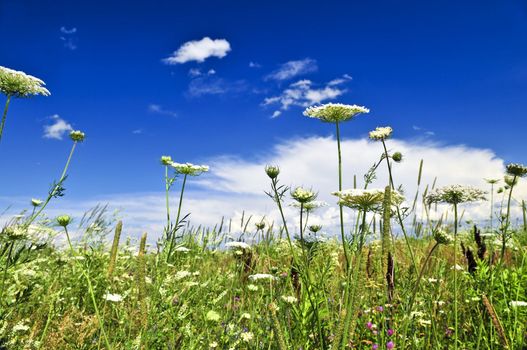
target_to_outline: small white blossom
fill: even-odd
[[[171,162],[169,165],[173,167],[176,172],[180,174],[193,176],[197,176],[205,172],[209,172],[209,166],[203,165],[195,165],[191,163],[181,163]]]
[[[247,250],[251,249],[251,246],[248,244],[244,242],[240,242],[234,241],[236,242],[229,242],[225,244],[226,247],[233,248],[247,249]]]
[[[325,122],[332,122],[332,123],[350,120],[355,116],[361,113],[369,113],[369,109],[363,106],[341,104],[339,103],[329,103],[324,105],[308,107],[303,113],[303,115],[309,117],[319,119]]]
[[[383,140],[388,139],[391,135],[393,131],[392,127],[387,126],[389,127],[378,127],[374,130],[369,132],[369,138],[373,140]]]
[[[276,278],[276,277],[270,274],[254,274],[247,277],[253,281],[269,279],[267,280],[275,280]]]
[[[248,343],[249,342],[254,338],[254,336],[252,332],[242,332],[240,336],[243,341]]]
[[[291,304],[293,304],[297,302],[299,300],[296,297],[292,296],[282,296],[281,299],[285,302]]]
[[[109,293],[108,292],[103,296],[104,300],[112,302],[120,302],[123,300],[123,296],[119,294],[115,294]]]
[[[514,308],[521,307],[527,307],[527,302],[525,301],[511,301],[510,300],[509,305]]]

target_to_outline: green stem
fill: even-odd
[[[184,177],[180,194],[178,209],[175,223],[175,227],[174,231],[171,235],[170,244],[170,246],[167,257],[167,262],[169,261],[175,241],[175,237],[180,223],[179,223],[182,205],[185,187],[188,174],[185,174]]]
[[[166,198],[166,202],[167,222],[167,234],[170,226],[170,216],[169,197],[169,191],[170,189],[168,175],[168,166],[165,166],[165,187],[166,195],[165,193]]]
[[[344,229],[343,210],[343,206],[339,203],[340,224],[341,234],[341,238],[343,246],[345,259],[346,263],[346,267],[345,271],[349,270],[349,257],[345,235]],[[340,134],[339,123],[340,122],[336,121],[336,136],[337,140],[338,162],[338,171],[339,187],[339,191],[342,191],[342,158],[341,153]]]
[[[6,278],[7,278],[7,273],[9,265],[9,261],[10,261],[14,244],[14,242],[11,242],[7,257],[4,271],[2,279],[2,283],[0,289],[0,306],[3,300],[3,296]]]
[[[55,193],[64,180],[66,175],[67,170],[69,166],[77,144],[77,141],[74,141],[73,145],[70,152],[66,163],[63,169],[61,176],[59,180],[55,186],[49,194],[45,201],[37,212],[31,216],[28,220],[24,225],[26,228],[29,227],[32,222],[38,217],[48,204],[55,194]]]
[[[457,203],[454,203],[454,311],[455,325],[454,323],[455,331],[455,340],[454,349],[457,350],[458,346],[458,297],[457,274],[457,246],[458,216]]]
[[[513,178],[509,192],[507,207],[506,222],[502,231],[502,237],[501,258],[501,262],[503,262],[505,252],[507,237],[507,232],[509,228],[510,222],[510,208],[512,196],[513,189],[517,178],[516,175]]]
[[[1,140],[5,123],[9,106],[11,98],[11,95],[8,94],[2,118],[0,125],[0,140]]]

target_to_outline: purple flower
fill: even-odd
[[[379,345],[377,344],[373,344],[372,347],[373,350],[377,350],[379,347]]]
[[[384,309],[383,306],[379,306],[375,309],[378,310],[376,311],[383,312]]]
[[[366,325],[367,328],[371,330],[372,330],[373,326],[373,323],[372,322],[368,322]]]
[[[387,334],[389,335],[387,336],[392,336],[394,334],[394,330],[392,329],[388,329]]]
[[[390,341],[386,343],[386,348],[390,350],[394,348],[395,346],[395,345],[393,341]]]

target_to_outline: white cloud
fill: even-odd
[[[49,118],[53,120],[53,123],[49,125],[44,125],[44,133],[42,137],[52,139],[62,140],[64,135],[68,132],[73,130],[72,126],[64,120],[60,118],[57,113]]]
[[[281,64],[279,68],[271,73],[264,78],[267,80],[277,80],[279,81],[291,79],[298,76],[314,72],[318,70],[318,68],[316,60],[307,58],[301,60],[289,61],[283,64]]]
[[[340,83],[333,80],[321,87],[317,87],[312,81],[304,79],[289,85],[289,87],[282,91],[280,95],[265,98],[262,105],[280,105],[280,110],[283,111],[288,110],[290,106],[296,106],[305,107],[333,99],[344,94],[347,90],[340,87],[339,86],[348,80],[343,79]],[[273,113],[274,118],[281,114],[278,110]]]
[[[271,117],[272,118],[276,118],[282,114],[282,112],[280,111],[274,111]]]
[[[76,50],[77,48],[77,39],[75,35],[77,32],[77,28],[75,27],[68,29],[66,27],[62,26],[59,31],[63,34],[60,36],[60,40],[62,40],[65,48],[69,49],[70,50]]]
[[[148,107],[149,112],[158,114],[165,115],[173,117],[177,117],[177,113],[171,110],[166,109],[161,106],[162,105],[154,104],[150,104]]]
[[[189,41],[185,43],[169,57],[163,60],[164,63],[169,64],[182,64],[190,61],[203,62],[210,57],[224,58],[231,49],[230,44],[226,39],[213,39],[206,37],[200,40]]]
[[[198,68],[192,68],[188,71],[188,75],[192,78],[195,78],[204,75],[202,71]],[[209,69],[206,74],[207,75],[212,75],[216,74],[216,71],[213,69]]]
[[[256,62],[251,62],[253,61],[249,62],[249,67],[252,68],[261,68],[261,64],[260,64]]]
[[[189,84],[188,91],[188,95],[192,97],[199,97],[205,95],[220,95],[228,93],[238,93],[243,91],[247,89],[247,83],[243,80],[230,81],[219,77],[212,76],[212,73],[207,76],[198,77],[192,80]]]
[[[75,34],[77,32],[77,28],[75,27],[70,28],[72,29],[67,29],[66,27],[62,26],[60,29],[61,33],[68,35]]]
[[[188,185],[183,206],[183,213],[191,213],[191,224],[211,227],[220,222],[223,216],[227,224],[232,217],[233,230],[239,229],[242,212],[246,218],[253,214],[253,222],[263,216],[279,224],[280,217],[273,201],[262,192],[269,189],[269,181],[263,169],[268,164],[278,164],[281,170],[280,178],[282,184],[307,186],[319,191],[319,199],[328,202],[331,206],[320,209],[310,216],[310,223],[323,224],[325,232],[336,233],[339,216],[335,198],[328,193],[338,188],[336,144],[334,137],[310,137],[290,140],[278,144],[269,152],[250,159],[243,159],[236,156],[217,156],[208,160],[211,171],[197,178],[192,178]],[[421,191],[437,177],[437,185],[458,184],[470,185],[489,190],[482,178],[501,178],[504,170],[503,161],[490,150],[473,148],[462,145],[447,146],[422,140],[404,141],[394,139],[388,141],[388,149],[404,153],[404,161],[393,167],[395,182],[404,186],[408,201],[412,201],[417,188],[416,184],[420,159],[424,159]],[[138,236],[142,232],[148,232],[151,238],[159,237],[164,224],[164,195],[161,191],[154,193],[136,193],[105,195],[82,200],[76,200],[65,198],[52,202],[47,212],[50,217],[68,212],[78,218],[87,210],[99,203],[109,203],[111,209],[120,208],[127,232]],[[353,175],[357,175],[358,186],[363,186],[363,175],[378,158],[382,150],[381,145],[364,139],[346,139],[342,141],[343,158],[344,189],[353,186]],[[488,218],[490,208],[488,201],[473,205],[462,205],[461,209],[465,211],[463,220],[473,219],[482,222]],[[27,206],[29,195],[25,199],[0,198],[0,208],[13,204],[12,214]],[[379,169],[377,178],[370,187],[384,187],[388,182],[386,169],[383,164]],[[522,178],[513,196],[518,200],[527,197],[527,181]],[[286,206],[286,217],[292,228],[298,220],[296,209]],[[345,220],[349,229],[354,225],[354,214],[350,209],[345,209]],[[173,192],[171,203],[173,210],[177,210],[177,192]],[[515,201],[513,213],[516,218],[521,217],[521,211]],[[447,208],[439,207],[438,213],[431,213],[437,217]],[[418,218],[423,214],[419,207],[417,211]]]

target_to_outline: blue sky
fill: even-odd
[[[178,161],[204,162],[224,154],[246,161],[267,155],[275,145],[304,137],[331,136],[334,130],[328,125],[302,117],[303,104],[330,101],[364,105],[372,111],[343,127],[343,138],[361,138],[375,126],[392,125],[396,138],[417,144],[456,145],[492,150],[502,160],[527,163],[524,136],[527,84],[527,4],[522,1],[197,1],[41,1],[7,0],[0,2],[0,30],[3,34],[0,64],[42,78],[53,95],[12,102],[0,151],[2,162],[0,180],[4,185],[0,197],[44,196],[49,184],[58,176],[70,146],[69,140],[43,138],[44,127],[60,120],[87,133],[87,141],[78,148],[66,187],[71,198],[85,198],[112,193],[152,192],[162,190],[159,156],[168,154]],[[173,64],[164,62],[186,43],[208,37],[213,41],[211,55],[200,62],[194,60]],[[311,97],[285,101],[287,90]],[[277,110],[281,115],[270,118]]]

